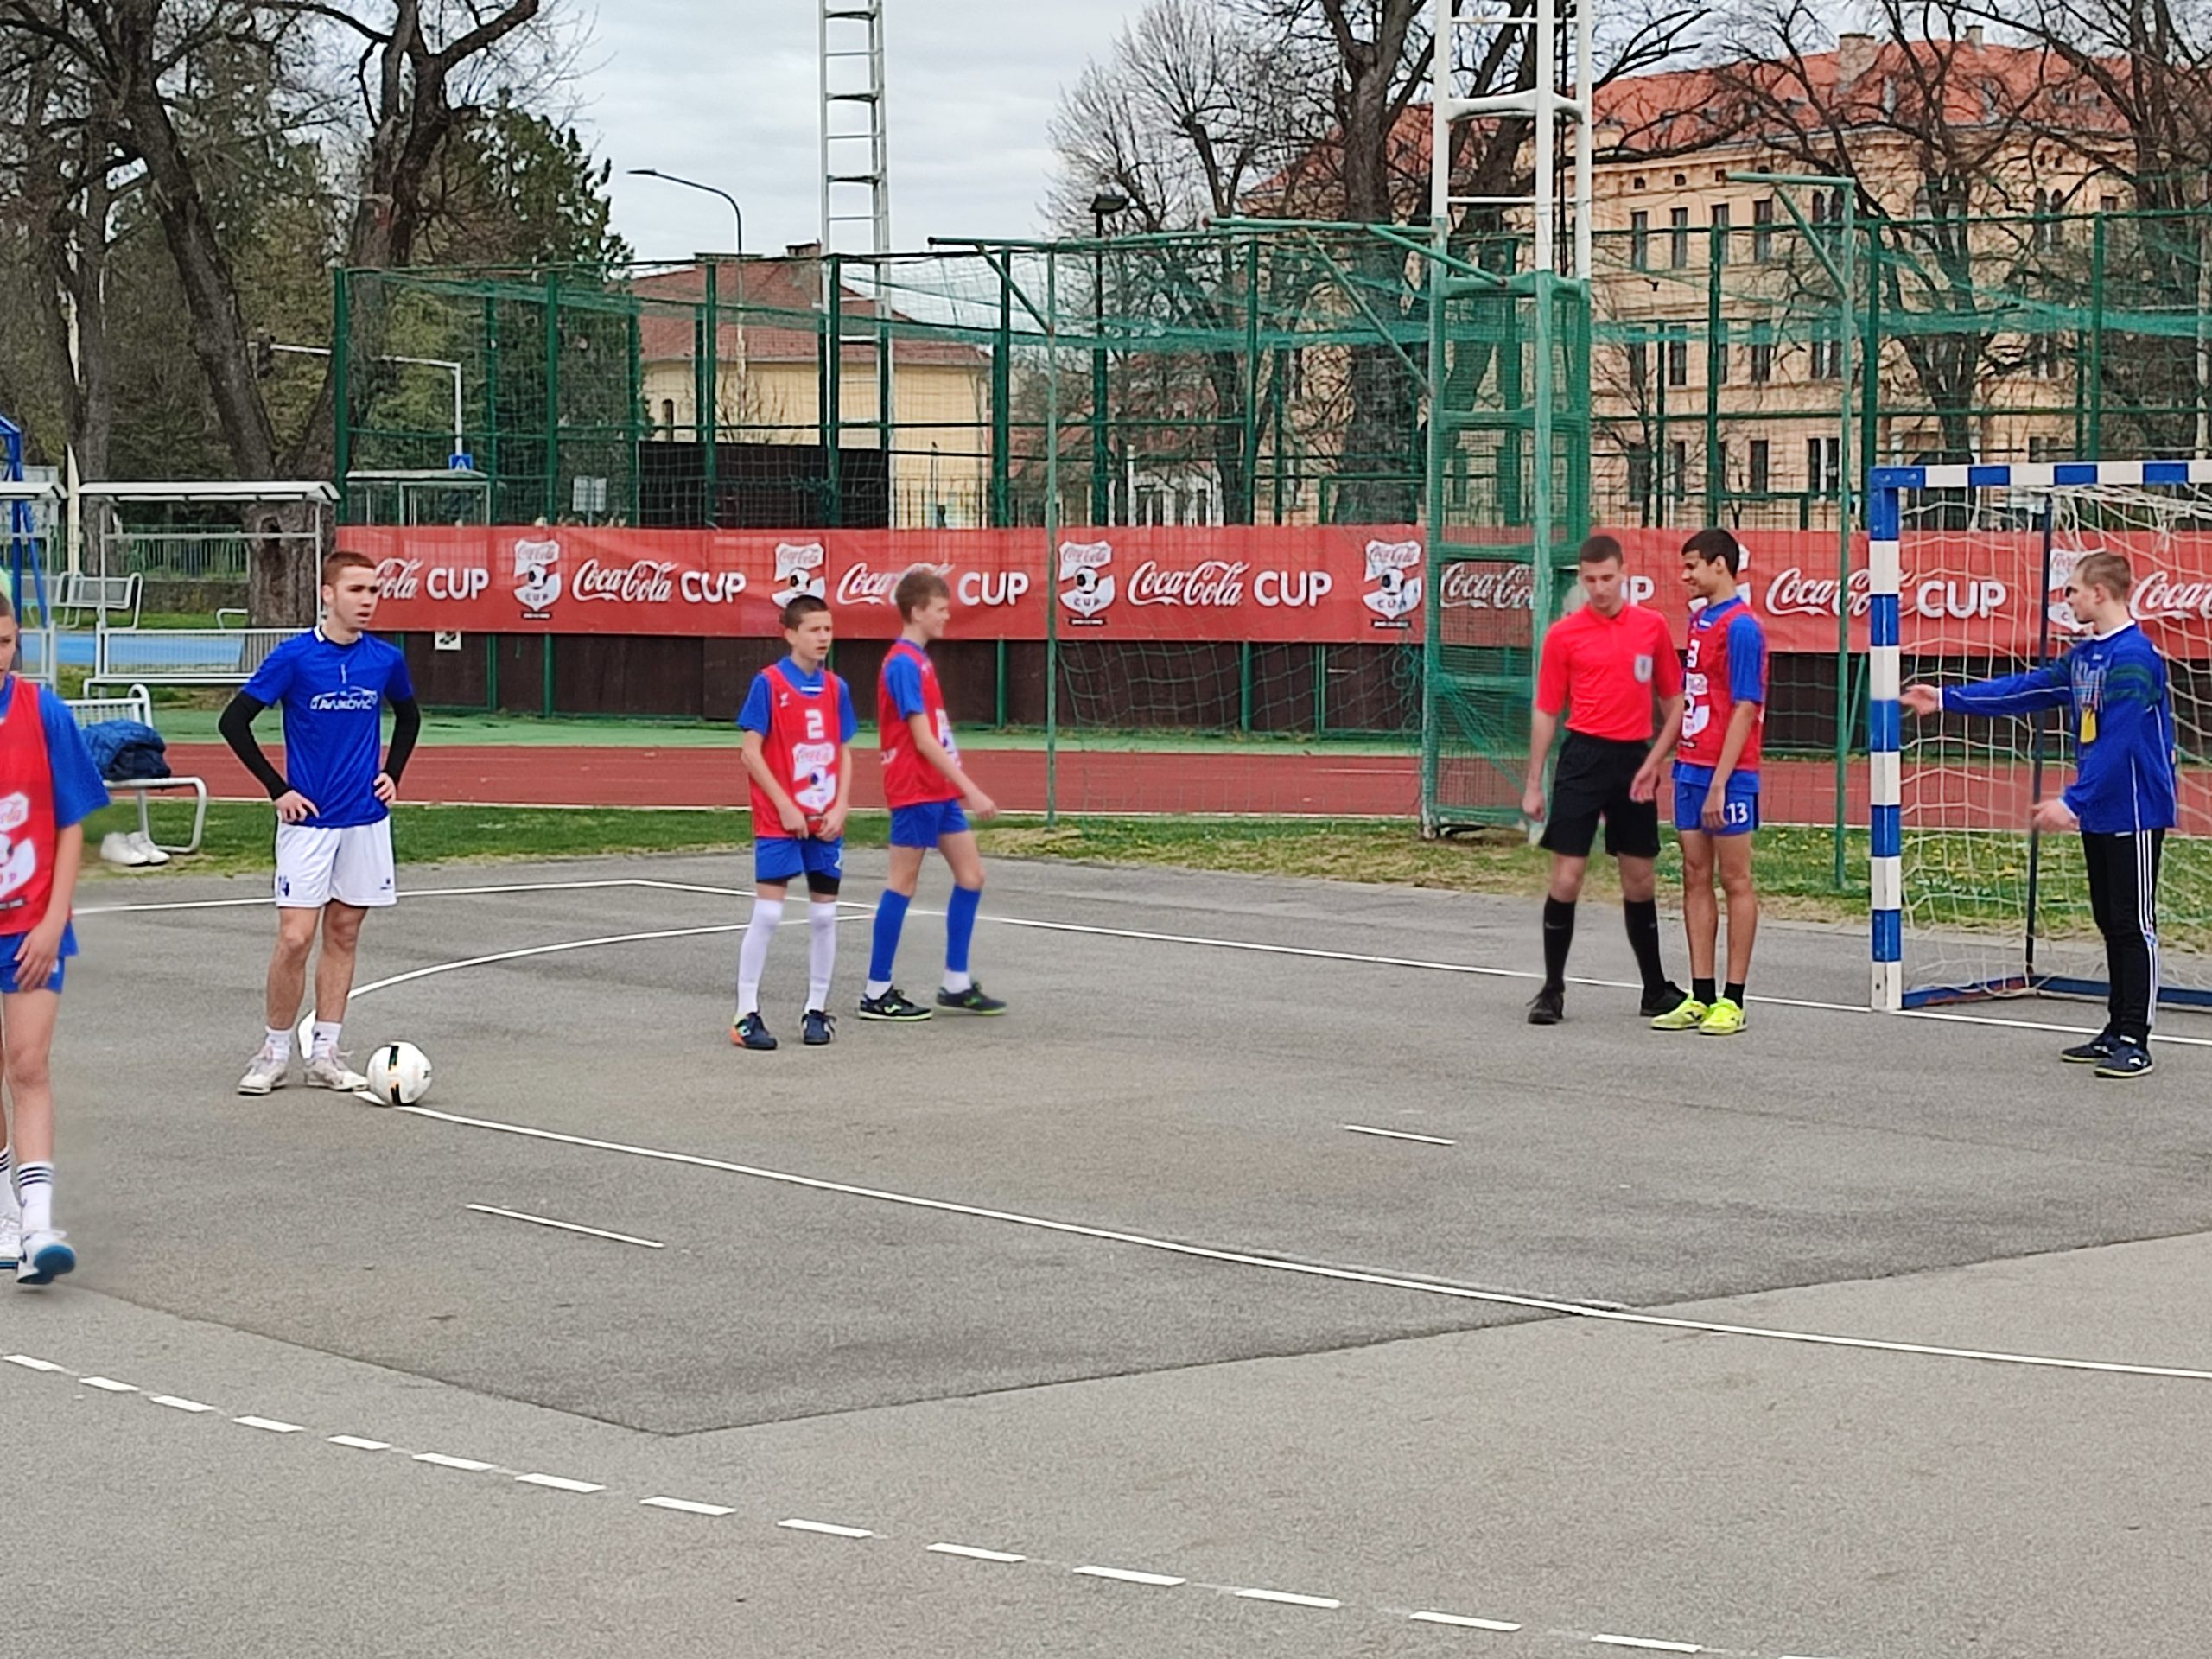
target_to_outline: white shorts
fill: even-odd
[[[276,835],[275,902],[279,908],[321,908],[333,900],[358,907],[383,907],[397,903],[395,872],[389,817],[369,824],[336,828],[278,823]]]

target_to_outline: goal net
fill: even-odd
[[[2037,994],[2103,996],[2107,981],[2076,836],[2037,834],[2030,825],[2033,804],[2061,792],[2075,775],[2074,726],[2064,710],[2024,717],[1918,719],[1900,711],[1899,686],[1914,682],[1955,683],[2018,672],[2062,657],[2082,632],[2064,599],[2067,578],[2077,560],[2095,550],[2123,554],[2134,571],[2133,612],[2168,662],[2178,743],[2178,823],[2165,842],[2158,903],[2162,1002],[2212,1007],[2212,461],[1875,468],[1869,483],[1871,836],[1875,1006],[1891,1008],[1980,996]]]

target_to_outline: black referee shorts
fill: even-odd
[[[1630,784],[1650,749],[1648,741],[1610,741],[1570,731],[1562,746],[1555,770],[1548,823],[1541,844],[1550,852],[1567,857],[1586,858],[1592,853],[1600,820],[1604,820],[1606,853],[1616,857],[1656,858],[1661,848],[1657,800],[1638,802],[1630,798]]]

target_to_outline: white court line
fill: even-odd
[[[435,1452],[415,1453],[412,1460],[466,1472],[485,1472],[493,1471],[498,1465],[491,1463],[451,1456]]]
[[[302,1426],[254,1415],[242,1415],[232,1420],[237,1424],[265,1432],[281,1434],[289,1434],[304,1432]]]
[[[1616,1635],[1595,1634],[1588,1638],[1592,1644],[1640,1649],[1685,1654],[1697,1654],[1707,1650],[1696,1644]]]
[[[99,1376],[83,1377],[79,1380],[83,1386],[105,1392],[119,1394],[139,1391],[137,1386]]]
[[[628,1235],[485,1205],[470,1204],[464,1206],[468,1211],[526,1222],[547,1227],[623,1243],[658,1250],[666,1248],[663,1243]]]
[[[1344,1131],[1375,1136],[1448,1147],[1459,1145],[1457,1140],[1374,1127],[1347,1123],[1340,1126]]]
[[[875,1536],[869,1529],[795,1518],[779,1521],[777,1524],[779,1528],[849,1539],[863,1539]]]
[[[1416,1611],[1408,1615],[1410,1620],[1460,1628],[1475,1629],[1500,1633],[1510,1633],[1520,1631],[1523,1627],[1518,1624],[1431,1611]]]
[[[166,1395],[149,1395],[150,1402],[156,1405],[192,1414],[210,1414],[215,1412],[217,1408],[210,1405],[181,1397]]]
[[[1231,1265],[1630,1325],[1732,1336],[1799,1344],[2103,1374],[2212,1382],[2212,1370],[2138,1364],[1971,1349],[1715,1322],[1463,1286],[1203,1246],[1124,1231],[852,1185],[694,1154],[641,1147],[411,1106],[394,1109],[434,1122],[698,1168],[711,1169],[804,1189],[1009,1224]]]
[[[1135,1584],[1160,1587],[1173,1587],[1185,1584],[1187,1580],[1179,1577],[1092,1565],[1082,1565],[1072,1569],[1076,1574]]]
[[[603,1485],[541,1473],[526,1473],[517,1477],[517,1484],[525,1484],[565,1492],[579,1494],[595,1493],[605,1490]]]
[[[684,1513],[712,1516],[725,1516],[735,1512],[731,1508],[664,1497],[653,1497],[642,1500],[639,1506],[652,1507]]]
[[[1236,1598],[1325,1610],[1339,1610],[1344,1605],[1340,1599],[1286,1592],[1258,1588],[1233,1588],[1230,1593]]]
[[[353,1449],[377,1452],[391,1449],[391,1443],[382,1442],[355,1436],[340,1434],[327,1437],[327,1443]]]
[[[57,1373],[66,1370],[67,1367],[40,1358],[22,1354],[11,1354],[4,1357],[5,1362],[25,1369],[41,1372]]]
[[[641,885],[637,878],[573,881],[489,885],[474,887],[409,890],[404,896],[410,899],[452,896],[472,896],[628,887]],[[76,907],[74,916],[197,911],[227,908],[273,908],[273,896],[252,898],[147,903]]]
[[[1018,1554],[946,1542],[935,1542],[927,1547],[928,1552],[984,1561],[1004,1564],[1022,1563],[1027,1558]]]

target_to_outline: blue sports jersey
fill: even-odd
[[[386,641],[365,634],[348,646],[334,643],[318,628],[279,645],[243,689],[243,694],[262,703],[282,706],[285,753],[284,774],[290,785],[318,809],[304,823],[314,828],[344,828],[379,822],[389,814],[374,792],[374,781],[381,768],[381,707],[385,701],[410,701],[415,695],[401,651]]]
[[[2177,822],[2176,726],[2166,662],[2139,627],[2129,621],[2108,635],[2084,639],[2063,658],[2024,673],[1942,690],[1945,711],[1980,715],[2018,715],[2067,707],[2074,714],[2077,774],[2062,797],[2087,833],[2108,834],[2173,828]]]
[[[927,712],[920,664],[909,654],[894,651],[887,657],[881,670],[881,683],[902,720],[917,714]]]

